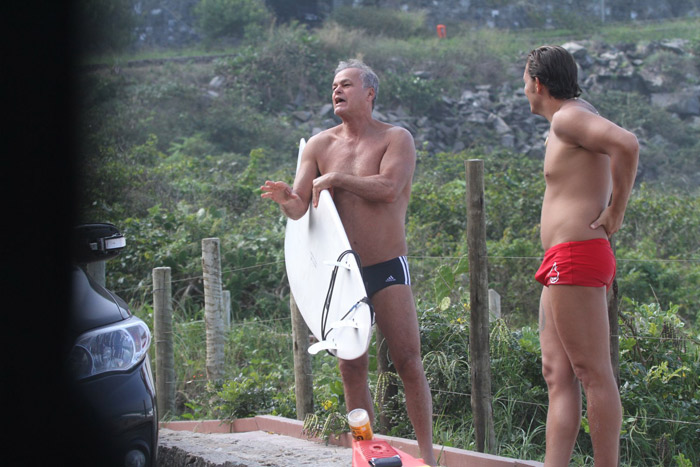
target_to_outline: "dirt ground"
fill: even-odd
[[[158,465],[164,467],[175,467],[179,466],[196,467],[281,467],[304,466],[347,467],[352,463],[352,449],[322,443],[317,441],[302,439],[260,431],[254,431],[241,433],[209,434],[161,429],[159,433],[159,456]]]

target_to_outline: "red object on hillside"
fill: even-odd
[[[391,446],[388,442],[375,439],[370,440],[352,441],[353,453],[352,467],[359,467],[428,467],[421,459],[417,459],[402,451],[397,448]]]
[[[445,25],[441,24],[437,25],[437,33],[438,37],[443,38],[447,37],[446,36],[446,29]]]

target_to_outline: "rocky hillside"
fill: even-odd
[[[437,24],[451,25],[460,22],[467,22],[476,27],[513,29],[530,28],[555,28],[568,27],[573,23],[621,22],[644,20],[659,20],[682,17],[700,17],[699,4],[691,0],[603,0],[582,2],[574,0],[544,0],[536,2],[525,1],[477,0],[264,0],[269,8],[274,11],[279,21],[285,22],[291,20],[315,24],[330,16],[334,9],[345,6],[375,6],[386,8],[426,12],[426,27],[432,31]],[[161,46],[166,47],[190,45],[201,39],[196,27],[194,7],[200,0],[133,0],[133,13],[138,19],[135,31],[138,46]]]
[[[658,180],[668,160],[675,158],[680,151],[679,146],[693,142],[686,140],[688,135],[700,135],[700,89],[687,41],[679,40],[668,40],[658,42],[620,47],[597,44],[591,41],[570,42],[563,45],[576,57],[580,67],[579,80],[584,90],[583,98],[590,100],[598,107],[602,114],[633,131],[639,138],[642,149],[638,180]],[[500,85],[483,85],[463,90],[461,95],[441,95],[441,106],[429,115],[409,115],[402,106],[387,108],[378,103],[375,110],[375,118],[408,128],[414,136],[417,147],[431,152],[450,151],[456,152],[475,146],[488,148],[505,147],[532,157],[542,157],[544,153],[544,141],[549,125],[545,119],[531,114],[522,89],[522,68],[513,69],[513,77]],[[617,96],[635,101],[628,105],[641,112],[658,114],[656,118],[676,127],[681,136],[653,124],[654,118],[644,121],[622,115],[606,115],[606,102],[601,100],[611,91],[620,91]],[[297,126],[311,135],[339,122],[332,112],[332,107],[329,102],[318,109],[297,110],[290,113]],[[700,165],[695,161],[691,170],[684,169],[685,182],[692,186],[700,186]],[[679,83],[678,74],[685,75]]]

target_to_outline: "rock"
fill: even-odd
[[[625,55],[621,52],[615,51],[609,51],[601,54],[598,58],[599,63],[601,63],[608,69],[610,73],[614,72],[622,63],[626,61]]]
[[[664,89],[665,80],[663,75],[653,70],[641,69],[639,73],[640,78],[643,80],[646,89],[652,92],[659,92]]]
[[[655,93],[651,95],[651,104],[664,109],[670,112],[676,113],[684,117],[700,115],[700,92],[679,92],[675,93]]]
[[[412,74],[416,77],[422,79],[432,79],[433,75],[434,74],[430,71],[416,71]]]
[[[387,122],[388,121],[388,117],[377,109],[373,110],[373,118],[383,122]]]
[[[333,106],[333,104],[329,103],[327,103],[322,106],[318,113],[318,117],[320,118],[324,118],[329,117],[334,115]]]
[[[663,40],[659,42],[659,48],[673,52],[679,55],[685,55],[685,49],[689,43],[689,41],[684,39],[669,39],[667,40]]]
[[[215,88],[219,88],[220,87],[224,84],[225,80],[223,77],[219,76],[215,76],[209,83],[209,87]]]
[[[461,140],[457,140],[459,141],[456,141],[454,145],[453,144],[452,152],[457,153],[462,151],[466,149],[466,146]]]
[[[582,45],[576,42],[568,42],[562,45],[563,48],[570,52],[575,59],[578,65],[583,68],[587,68],[593,65],[595,61],[593,59],[589,54],[587,49]]]
[[[512,131],[508,125],[502,118],[497,115],[493,114],[489,114],[488,119],[487,117],[487,122],[491,123],[494,129],[499,135],[503,135],[507,133],[511,133]]]
[[[292,116],[296,119],[301,122],[307,122],[311,119],[313,115],[312,112],[308,111],[293,111]]]
[[[500,143],[503,147],[510,148],[512,148],[511,149],[515,147],[515,138],[513,134],[509,133],[507,134],[503,134],[501,138]]]

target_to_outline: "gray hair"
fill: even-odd
[[[372,102],[372,106],[374,109],[374,104],[378,95],[379,85],[379,80],[377,75],[370,67],[360,60],[356,59],[351,59],[346,61],[340,61],[335,71],[336,76],[341,71],[351,68],[356,68],[361,71],[360,76],[363,84],[363,88],[374,88],[374,97]]]

